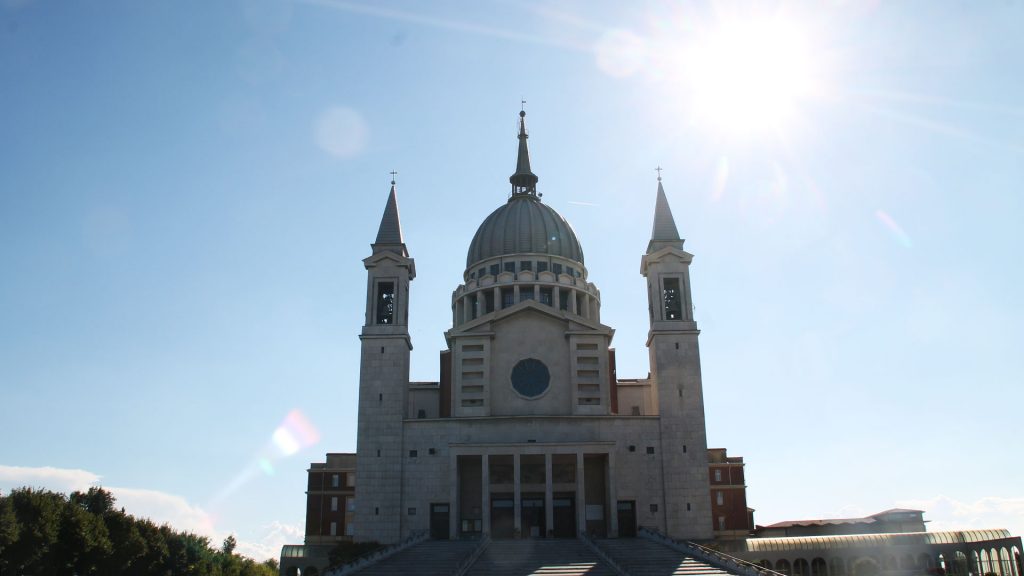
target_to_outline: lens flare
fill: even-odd
[[[292,410],[272,434],[272,442],[282,456],[291,456],[303,448],[316,444],[319,440],[319,434],[306,417],[298,410]]]
[[[912,245],[911,239],[904,229],[885,211],[879,209],[874,213],[878,219],[886,228],[897,242],[906,249],[910,249]]]

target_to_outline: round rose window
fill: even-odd
[[[518,362],[513,368],[511,374],[511,382],[515,391],[526,398],[535,398],[543,394],[549,388],[550,376],[547,366],[539,360],[532,358],[528,358]]]

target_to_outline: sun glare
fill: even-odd
[[[712,128],[735,134],[746,135],[785,131],[802,102],[815,91],[812,57],[805,35],[796,22],[774,19],[724,22],[694,43],[686,53],[686,65],[693,98],[693,113],[697,121]]]

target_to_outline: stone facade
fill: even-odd
[[[581,245],[568,223],[540,199],[530,167],[525,122],[521,117],[518,158],[510,198],[482,223],[470,247],[465,274],[452,295],[453,327],[447,331],[439,382],[409,382],[408,289],[416,271],[402,237],[394,185],[370,256],[364,262],[368,273],[366,319],[362,332],[357,457],[358,502],[353,535],[359,541],[395,542],[417,531],[429,531],[434,538],[574,536],[581,531],[612,537],[635,534],[638,525],[652,526],[678,539],[709,539],[712,535],[704,416],[697,327],[693,319],[689,277],[690,254],[684,251],[659,177],[651,242],[640,267],[648,281],[650,376],[642,380],[618,380],[615,375],[613,329],[600,322],[600,291],[588,278]]]

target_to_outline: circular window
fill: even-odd
[[[518,362],[511,371],[511,382],[515,391],[526,398],[535,398],[543,394],[549,388],[550,376],[547,366],[539,360],[532,358],[528,358]]]

